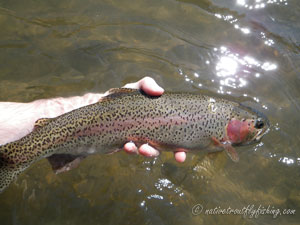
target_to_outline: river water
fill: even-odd
[[[267,115],[271,124],[271,129],[260,144],[238,148],[240,159],[239,163],[234,163],[223,153],[213,155],[189,154],[185,163],[181,164],[176,163],[171,153],[162,153],[160,157],[152,159],[118,153],[111,155],[94,155],[84,160],[78,168],[64,174],[56,175],[52,172],[47,160],[42,160],[30,167],[0,197],[0,224],[200,224],[299,224],[300,218],[300,138],[299,134],[300,92],[300,0],[140,0],[97,0],[7,1],[1,0],[0,8],[0,101],[10,101],[29,102],[37,99],[81,95],[88,92],[103,92],[110,88],[122,86],[127,83],[136,81],[145,76],[151,76],[168,91],[212,92],[246,101]]]

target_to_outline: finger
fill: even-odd
[[[125,152],[131,154],[138,154],[138,150],[136,146],[133,142],[129,142],[125,144],[124,147]]]
[[[140,81],[133,83],[129,83],[122,87],[124,88],[139,89],[140,88],[139,83],[141,80]]]
[[[126,84],[124,87],[126,88],[141,89],[146,93],[149,95],[154,96],[159,96],[163,94],[164,90],[157,84],[153,78],[149,77],[145,77],[139,81],[135,83]]]
[[[163,94],[164,90],[157,84],[153,78],[149,77],[144,77],[140,82],[140,89],[141,89],[146,93],[149,95],[154,96],[159,96]]]
[[[186,153],[184,152],[176,152],[174,153],[175,159],[177,162],[182,163],[185,161],[186,157]]]
[[[149,157],[154,157],[159,155],[159,151],[155,149],[154,148],[147,144],[143,144],[138,150],[141,155]]]

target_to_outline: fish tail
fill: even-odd
[[[14,164],[10,162],[6,156],[8,154],[4,154],[8,151],[6,150],[5,152],[6,146],[7,145],[2,145],[4,146],[0,146],[0,193],[4,191],[6,187],[8,187],[13,180],[24,170],[29,167],[23,164]]]

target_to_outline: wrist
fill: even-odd
[[[101,97],[103,97],[103,94],[92,93],[88,93],[82,96],[77,96],[65,98],[61,97],[57,98],[43,100],[39,100],[32,102],[34,103],[36,108],[41,110],[40,115],[41,113],[41,118],[53,118],[81,107],[98,102]]]

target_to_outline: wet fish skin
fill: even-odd
[[[187,93],[166,93],[159,97],[150,97],[139,91],[131,89],[115,89],[106,97],[97,103],[80,108],[52,119],[41,119],[36,122],[34,131],[17,141],[0,146],[0,193],[20,173],[32,164],[40,159],[56,154],[87,155],[97,153],[109,153],[121,148],[127,141],[133,141],[138,144],[148,143],[160,150],[175,151],[179,149],[187,151],[195,151],[205,149],[215,151],[226,149],[230,155],[235,154],[232,144],[250,143],[259,131],[266,130],[266,125],[261,129],[255,129],[255,122],[259,119],[259,114],[235,102],[211,96]],[[228,132],[233,133],[234,138],[229,139]],[[243,127],[243,135],[239,135]],[[238,138],[234,137],[235,133],[238,133]],[[248,125],[243,126],[246,121]]]

